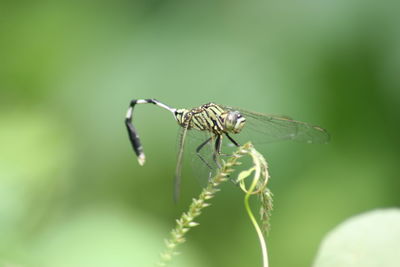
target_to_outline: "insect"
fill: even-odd
[[[251,131],[258,133],[265,142],[269,142],[286,139],[310,143],[327,143],[329,139],[328,133],[322,128],[298,121],[293,120],[287,117],[252,112],[213,103],[209,103],[190,109],[179,109],[173,108],[154,99],[139,99],[131,101],[126,116],[125,122],[128,132],[129,138],[140,165],[145,164],[145,154],[137,131],[132,123],[133,110],[136,104],[153,104],[170,111],[181,128],[177,161],[175,173],[175,199],[178,198],[180,186],[184,147],[188,131],[201,131],[207,133],[208,137],[197,146],[196,153],[200,160],[210,168],[210,164],[200,153],[203,148],[208,144],[212,143],[213,150],[212,155],[212,159],[218,168],[220,167],[219,156],[221,153],[222,142],[225,137],[235,146],[239,146],[239,144],[234,138],[235,135],[239,135],[248,128]]]

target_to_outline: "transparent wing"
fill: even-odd
[[[177,139],[177,157],[176,170],[174,180],[174,200],[177,201],[179,200],[182,175],[182,170],[186,169],[187,165],[191,164],[192,173],[197,179],[202,187],[206,186],[209,178],[213,176],[218,169],[217,165],[213,159],[214,145],[214,139],[206,143],[204,142],[211,138],[212,134],[206,131],[200,131],[193,129],[190,130],[180,127]],[[205,143],[199,153],[195,151],[202,143]],[[189,174],[185,170],[184,175]]]
[[[242,131],[245,135],[254,136],[254,132],[258,137],[254,140],[246,140],[258,143],[267,143],[282,140],[292,140],[300,142],[313,143],[327,143],[329,140],[329,134],[322,128],[307,123],[294,120],[288,117],[254,112],[249,111],[238,108],[229,107],[221,105],[224,108],[229,110],[238,111],[246,118],[246,123]]]
[[[186,136],[188,131],[187,127],[181,127],[178,137],[178,151],[176,167],[175,173],[174,186],[174,199],[176,203],[179,200],[180,192],[181,177],[183,161],[183,158],[185,147]]]
[[[194,174],[202,187],[206,186],[209,179],[214,176],[218,168],[218,167],[213,157],[214,151],[214,145],[215,139],[211,133],[205,131],[189,130],[188,133],[188,150],[190,157],[191,168]],[[197,149],[201,146],[200,150]]]

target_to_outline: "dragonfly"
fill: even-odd
[[[171,107],[155,99],[135,99],[130,102],[128,110],[126,115],[125,122],[131,144],[140,165],[144,165],[145,161],[145,154],[137,131],[132,122],[134,107],[138,104],[153,104],[171,112],[181,129],[178,142],[178,149],[177,162],[175,171],[174,194],[175,201],[179,198],[184,149],[186,140],[188,135],[188,131],[200,131],[207,134],[207,138],[200,143],[195,150],[196,154],[203,163],[211,169],[214,168],[200,152],[207,145],[212,145],[212,160],[219,169],[221,167],[219,159],[220,158],[223,140],[225,137],[232,146],[240,147],[240,143],[236,140],[236,136],[247,130],[257,133],[264,142],[271,142],[281,140],[291,140],[309,143],[327,143],[329,140],[329,134],[323,128],[299,121],[297,121],[285,116],[280,116],[255,112],[213,103],[204,104],[198,107],[187,109],[183,108],[179,109]]]

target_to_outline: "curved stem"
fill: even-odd
[[[251,190],[249,190],[249,192],[245,194],[244,203],[245,207],[249,217],[257,233],[262,252],[263,262],[263,267],[267,267],[269,266],[268,259],[268,255],[266,243],[264,236],[251,210],[249,203],[249,199],[251,195]]]

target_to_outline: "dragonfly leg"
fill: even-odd
[[[212,140],[212,137],[209,138],[199,145],[196,149],[196,153],[198,157],[199,157],[204,164],[206,164],[209,169],[212,169],[211,165],[208,163],[206,159],[204,159],[204,157],[200,154],[200,150],[207,144]]]
[[[218,162],[218,157],[221,153],[222,140],[222,136],[220,135],[216,135],[215,146],[215,150],[213,154],[213,159],[216,164],[220,170],[221,166],[222,167],[219,161]]]
[[[238,147],[241,145],[233,139],[228,133],[225,133],[225,134],[230,141],[236,146]],[[237,183],[234,179],[230,179],[231,181],[232,182],[236,185],[238,185],[238,181]],[[223,154],[226,156],[231,156],[231,154]]]
[[[230,141],[236,146],[238,147],[241,145],[233,139],[228,133],[225,133],[225,134]]]

